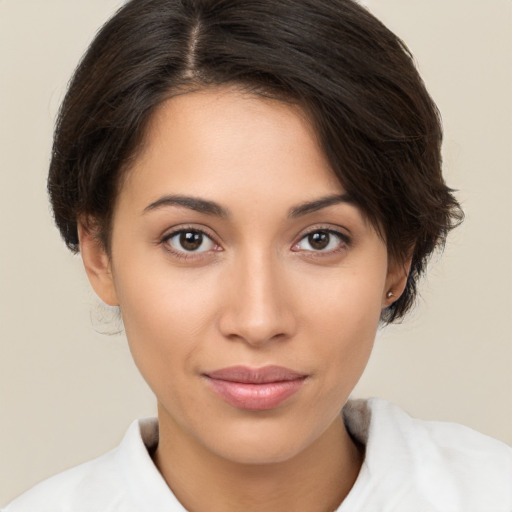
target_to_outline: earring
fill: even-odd
[[[393,297],[394,295],[392,291],[388,291],[386,295],[386,298],[389,299]]]

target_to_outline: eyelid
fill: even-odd
[[[307,228],[299,235],[297,239],[301,239],[310,234],[319,231],[323,231],[331,233],[339,236],[348,242],[351,240],[352,236],[348,228],[343,227],[338,225],[326,224],[319,224]]]
[[[186,225],[179,225],[168,229],[159,239],[157,243],[163,245],[166,251],[176,257],[186,259],[203,258],[214,253],[223,251],[222,245],[218,241],[218,237],[205,227],[192,224]],[[352,236],[347,233],[348,229],[340,226],[326,225],[316,225],[308,228],[299,235],[292,244],[291,251],[296,252],[309,253],[310,256],[319,257],[332,255],[345,249],[352,245]],[[170,239],[179,234],[188,231],[192,231],[200,233],[211,241],[215,245],[212,249],[196,252],[194,251],[178,250],[166,243]],[[314,250],[294,249],[299,243],[307,237],[316,232],[325,232],[336,237],[340,240],[339,246],[332,250],[325,251],[319,250]]]
[[[350,235],[346,233],[347,230],[338,226],[334,227],[331,225],[318,225],[308,229],[300,234],[292,246],[292,250],[303,240],[310,235],[317,232],[325,232],[335,236],[341,240],[341,244],[345,247],[352,245],[352,239]],[[330,251],[298,250],[293,252],[304,252],[312,254],[316,256],[325,256],[333,254],[340,250],[339,248]]]
[[[169,229],[165,234],[160,237],[158,243],[163,246],[167,252],[176,257],[183,259],[196,259],[205,257],[213,252],[219,252],[223,250],[216,237],[203,227],[199,227],[194,225],[179,225]],[[179,234],[187,231],[200,233],[211,241],[214,246],[213,249],[198,252],[192,251],[179,250],[171,246],[168,241]]]

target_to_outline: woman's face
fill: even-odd
[[[402,278],[388,269],[386,245],[338,183],[300,110],[278,101],[245,95],[233,89],[217,89],[178,95],[159,108],[152,122],[143,149],[123,183],[113,216],[112,249],[104,277],[91,281],[105,302],[119,303],[133,359],[158,399],[161,429],[227,459],[240,462],[261,463],[288,460],[320,438],[334,422],[368,361],[382,308],[387,305],[386,293]]]

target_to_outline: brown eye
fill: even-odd
[[[316,250],[322,250],[329,246],[330,238],[330,233],[323,231],[318,231],[308,235],[308,241],[311,247]]]
[[[192,252],[201,253],[214,249],[215,245],[211,238],[202,231],[189,229],[187,230],[180,230],[170,235],[165,241],[174,251],[182,253],[188,253]]]
[[[187,232],[183,232],[180,234],[179,241],[182,248],[188,251],[195,251],[201,247],[203,240],[203,234],[199,232],[194,232],[191,231]]]
[[[333,253],[351,244],[347,236],[337,231],[325,229],[318,229],[307,234],[291,249],[295,252],[302,251],[312,253]]]

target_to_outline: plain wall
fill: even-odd
[[[105,336],[95,332],[112,326],[107,310],[101,308],[86,281],[79,257],[68,253],[53,226],[46,197],[45,184],[54,118],[72,70],[99,26],[122,3],[118,0],[0,0],[0,505],[47,476],[96,456],[116,445],[132,419],[155,414],[155,400],[132,363],[123,335]],[[460,422],[512,444],[512,348],[510,326],[512,314],[512,217],[510,205],[512,190],[512,71],[512,1],[506,0],[368,0],[364,3],[406,42],[415,55],[426,84],[443,114],[445,130],[445,172],[448,183],[457,189],[468,219],[450,240],[444,254],[432,262],[429,279],[422,284],[419,306],[402,325],[388,327],[379,333],[375,351],[354,395],[386,397],[419,418]]]

